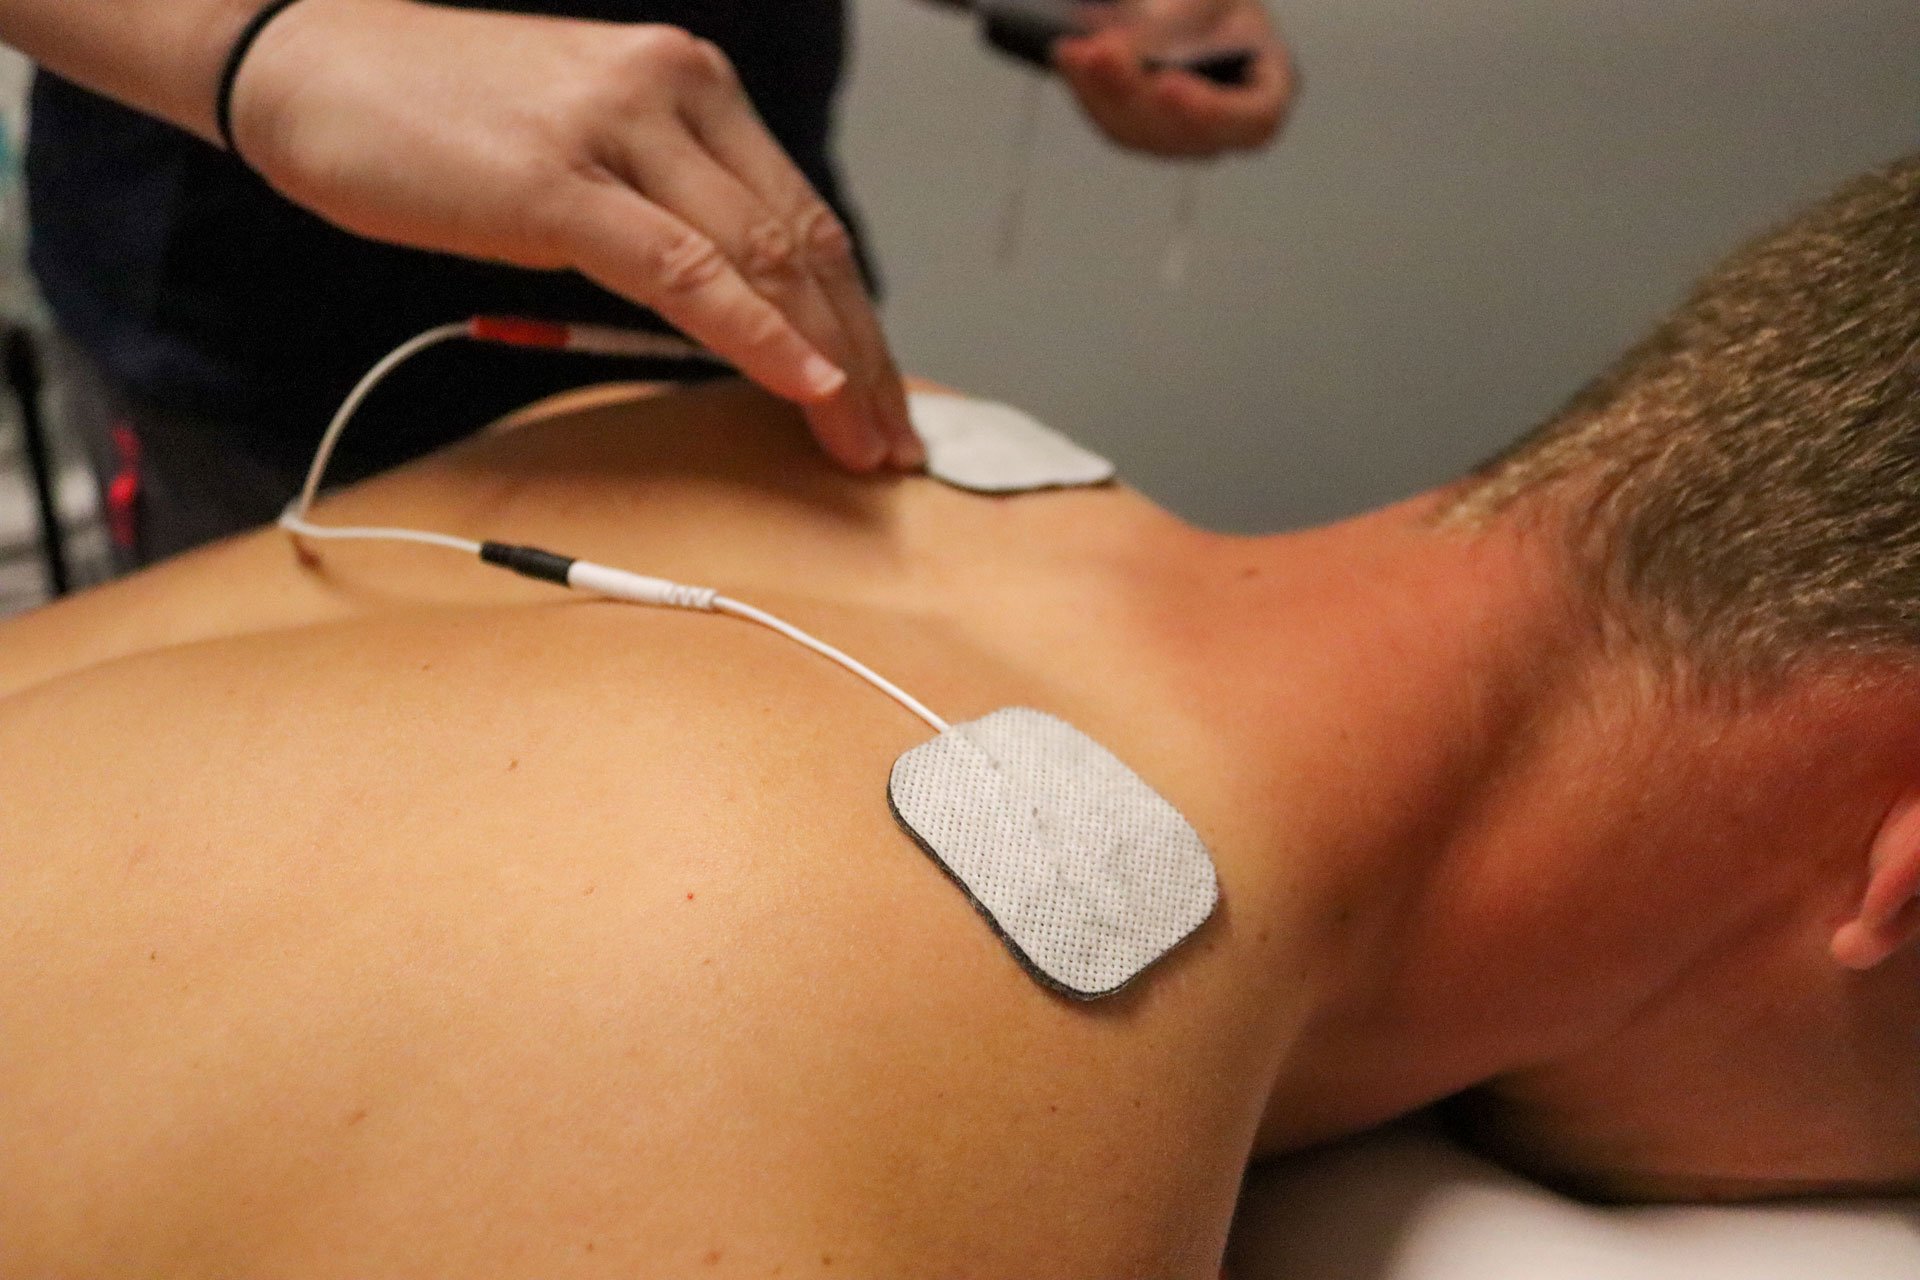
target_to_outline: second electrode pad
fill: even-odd
[[[955,726],[899,757],[890,775],[889,799],[900,823],[965,891],[1009,946],[1018,961],[1047,986],[1083,1000],[1112,993],[1176,946],[1207,920],[1218,900],[1218,887],[1210,855],[1198,835],[1177,810],[1116,757],[1070,724],[1036,710],[1015,706]]]
[[[1022,411],[1004,404],[943,393],[915,392],[908,397],[911,422],[927,449],[927,474],[950,485],[986,494],[1016,493],[1042,489],[1099,485],[1114,479],[1115,467],[1110,461],[1087,450]]]

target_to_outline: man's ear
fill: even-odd
[[[1876,834],[1870,851],[1866,886],[1848,918],[1835,930],[1830,943],[1831,954],[1838,963],[1859,971],[1873,968],[1920,936],[1920,788],[1908,791],[1889,811]]]

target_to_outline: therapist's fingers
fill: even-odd
[[[1051,55],[1054,67],[1091,121],[1114,142],[1133,149],[1161,152],[1160,146],[1150,144],[1148,125],[1152,124],[1137,108],[1149,85],[1149,76],[1130,42],[1120,32],[1110,30],[1083,37],[1057,40]]]
[[[911,423],[904,379],[881,334],[879,324],[863,287],[844,285],[828,290],[835,297],[837,308],[850,329],[869,333],[868,347],[879,352],[881,364],[873,373],[867,393],[867,411],[881,426],[887,437],[888,459],[893,467],[910,470],[920,468],[927,461],[924,445]]]
[[[846,278],[835,275],[823,280],[829,303],[862,354],[847,363],[859,372],[857,379],[851,373],[848,385],[837,399],[803,407],[810,426],[818,439],[860,431],[863,439],[873,439],[875,464],[904,469],[916,468],[925,461],[924,451],[908,420],[903,379],[888,350],[868,296],[857,276]]]
[[[850,415],[879,435],[886,460],[899,467],[917,467],[924,459],[922,447],[908,420],[904,384],[881,329],[847,229],[759,121],[742,93],[725,83],[713,83],[687,100],[687,120],[698,142],[760,199],[763,207],[790,230],[802,264],[832,309],[838,334],[845,344],[840,356],[850,378],[844,401],[808,407],[808,416],[817,434],[850,429],[834,424],[835,415]]]
[[[1250,150],[1265,146],[1276,136],[1298,91],[1298,74],[1291,60],[1269,50],[1253,57],[1242,85],[1220,85],[1197,75],[1170,69],[1154,75],[1152,91],[1164,112],[1180,120],[1190,136],[1203,136],[1223,149]]]
[[[570,193],[565,229],[575,269],[602,286],[644,304],[777,395],[804,403],[816,403],[840,394],[847,375],[806,339],[772,302],[748,285],[712,238],[635,192],[626,182],[610,174],[603,180],[590,182]]]
[[[1129,149],[1167,157],[1206,155],[1218,150],[1208,139],[1193,137],[1187,120],[1155,96],[1157,74],[1147,69],[1142,56],[1122,31],[1108,30],[1083,38],[1058,41],[1053,63],[1091,121],[1115,144]]]
[[[1242,84],[1224,86],[1177,68],[1149,69],[1146,58],[1123,28],[1110,28],[1090,36],[1057,42],[1053,63],[1091,120],[1117,145],[1167,157],[1198,157],[1266,145],[1282,125],[1297,82],[1292,66],[1277,43],[1270,40],[1249,45],[1254,54]]]
[[[820,444],[836,461],[852,470],[869,470],[889,458],[893,443],[880,415],[867,406],[872,356],[858,347],[874,339],[847,324],[809,264],[803,242],[808,229],[776,210],[688,136],[675,140],[650,139],[633,147],[621,162],[622,176],[677,219],[709,236],[747,285],[781,312],[797,331],[850,376],[838,395],[806,405],[808,422]]]

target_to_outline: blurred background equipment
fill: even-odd
[[[32,69],[24,58],[0,46],[0,370],[4,370],[4,388],[0,390],[0,616],[38,604],[48,597],[107,577],[106,540],[98,520],[94,482],[80,452],[61,425],[68,417],[69,401],[57,354],[48,347],[46,317],[25,265],[25,213],[21,166],[26,128],[25,95]]]

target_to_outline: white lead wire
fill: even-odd
[[[1028,197],[1032,182],[1043,97],[1043,76],[1035,71],[1029,74],[1018,113],[1008,188],[1001,212],[996,261],[1001,268],[1013,265],[1018,258],[1024,229]]]
[[[436,546],[480,557],[483,549],[480,542],[438,532],[393,527],[317,525],[306,518],[335,445],[367,395],[394,368],[422,350],[452,339],[472,336],[469,324],[457,323],[431,328],[397,347],[368,371],[344,400],[320,441],[300,495],[282,512],[277,525],[298,536],[324,540],[381,540]],[[947,722],[898,686],[849,655],[772,614],[704,588],[644,578],[659,589],[636,594],[613,591],[595,592],[609,598],[667,607],[723,613],[768,628],[851,672],[941,733],[949,729]],[[642,576],[576,559],[570,572],[579,572],[583,582],[576,589],[593,590],[597,575],[614,587],[620,578],[642,581]]]
[[[1182,290],[1187,284],[1192,251],[1200,175],[1196,164],[1190,161],[1176,176],[1175,201],[1172,223],[1161,269],[1162,285],[1170,291]]]
[[[279,526],[301,536],[323,540],[374,540],[401,541],[443,547],[477,556],[481,553],[481,543],[437,532],[391,527],[361,526],[324,526],[314,524],[298,515],[291,504],[278,519]]]
[[[401,344],[375,364],[357,383],[337,410],[317,448],[302,489],[290,511],[303,520],[317,495],[322,477],[339,438],[370,392],[396,367],[421,351],[447,341],[468,336],[469,324],[461,322],[441,325],[425,331]],[[282,527],[290,527],[283,516]]]
[[[945,733],[950,726],[946,721],[896,685],[849,655],[773,615],[725,596],[715,596],[711,606],[714,611],[741,618],[771,629],[846,669],[888,696],[928,724],[938,733]]]

